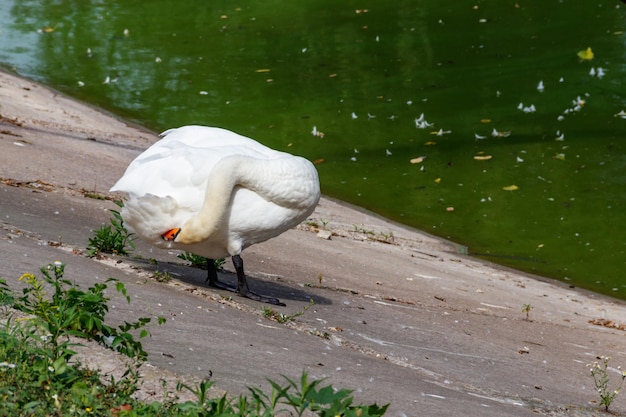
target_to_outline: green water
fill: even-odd
[[[188,124],[204,124],[225,127],[278,148],[317,160],[324,193],[367,208],[390,218],[469,246],[470,254],[626,299],[623,270],[626,266],[626,152],[626,119],[614,115],[626,109],[625,57],[626,6],[617,1],[512,1],[490,0],[469,2],[407,1],[211,1],[132,1],[6,0],[0,3],[0,62],[20,73],[157,130]],[[582,61],[576,53],[591,47],[596,57]],[[422,114],[432,126],[418,129],[416,119]],[[491,136],[494,129],[510,136]],[[518,110],[519,103],[536,111]]]

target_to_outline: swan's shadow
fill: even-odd
[[[233,292],[212,287],[207,283],[207,270],[196,267],[184,265],[176,263],[164,261],[159,261],[157,265],[148,259],[127,259],[127,262],[143,269],[148,272],[153,273],[159,272],[164,273],[166,272],[179,281],[192,285],[200,287],[204,287],[208,289],[224,295],[233,296]],[[271,297],[275,297],[284,302],[286,300],[311,302],[311,300],[316,304],[320,304],[324,305],[333,304],[331,300],[327,298],[313,293],[317,290],[313,287],[297,288],[292,285],[284,284],[274,281],[268,281],[246,273],[250,290],[258,294]],[[218,270],[218,277],[221,282],[230,286],[235,287],[237,283],[237,276],[235,272],[224,270]]]

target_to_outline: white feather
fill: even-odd
[[[306,219],[313,211],[320,197],[319,181],[315,167],[306,159],[271,149],[253,140],[223,129],[203,126],[187,126],[163,132],[161,139],[136,158],[111,190],[126,192],[129,197],[120,213],[127,227],[143,239],[156,246],[181,249],[211,258],[239,255],[242,250],[251,245],[275,237]],[[182,228],[181,235],[184,231],[195,235],[186,244],[182,238],[172,241],[164,241],[160,235],[175,228]],[[224,207],[224,214],[216,214],[212,207]]]

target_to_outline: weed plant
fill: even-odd
[[[303,315],[309,308],[315,304],[313,300],[311,299],[309,304],[302,309],[290,315],[288,314],[281,313],[270,307],[266,306],[262,307],[263,315],[266,318],[277,322],[283,324],[291,321],[295,321],[296,318]]]
[[[608,411],[611,404],[622,388],[623,383],[626,378],[626,372],[621,372],[620,381],[615,389],[610,389],[609,385],[608,364],[610,360],[610,357],[606,356],[597,357],[601,362],[596,361],[587,365],[590,370],[590,374],[594,381],[595,387],[600,397],[600,404],[604,406],[606,411]]]
[[[527,321],[531,320],[529,318],[530,313],[533,309],[534,307],[529,303],[527,304],[523,304],[522,307],[521,311],[525,314],[525,320]]]
[[[0,415],[23,417],[63,416],[168,417],[268,417],[278,415],[301,416],[305,415],[358,417],[383,416],[388,405],[354,405],[351,391],[322,384],[324,380],[311,380],[305,371],[297,382],[286,377],[283,385],[268,379],[272,391],[268,394],[258,388],[249,388],[249,394],[231,398],[224,396],[213,398],[208,395],[213,382],[205,381],[195,386],[178,383],[176,390],[193,392],[196,398],[192,401],[178,402],[178,393],[166,393],[164,402],[139,402],[132,396],[138,389],[139,378],[138,369],[148,355],[130,330],[140,330],[139,338],[147,336],[148,332],[144,327],[150,322],[150,318],[141,318],[131,323],[126,322],[116,328],[105,323],[109,300],[105,295],[107,284],[114,283],[117,291],[130,301],[123,284],[114,279],[93,286],[84,291],[64,278],[64,265],[59,262],[41,268],[42,278],[26,273],[20,278],[26,285],[21,295],[14,294],[4,280],[0,280],[0,330]],[[124,375],[118,380],[83,367],[75,356],[69,336],[94,340],[131,358]],[[27,319],[16,319],[10,307],[28,314]]]
[[[140,330],[139,339],[149,334],[145,327],[152,319],[143,318],[114,327],[106,323],[105,319],[108,309],[105,293],[109,283],[114,283],[117,291],[130,301],[123,283],[111,278],[104,283],[98,283],[84,291],[63,277],[65,265],[59,262],[41,267],[42,278],[30,273],[23,274],[19,279],[26,284],[20,296],[11,291],[4,280],[0,280],[0,298],[6,318],[0,326],[0,415],[15,416],[69,416],[90,414],[107,415],[109,410],[126,402],[137,389],[138,375],[137,370],[148,355],[130,330]],[[118,351],[132,359],[121,380],[110,379],[108,384],[103,383],[104,377],[91,370],[82,368],[75,358],[76,352],[72,349],[77,345],[71,342],[70,336],[93,340],[108,348]],[[9,306],[26,314],[26,319],[18,320],[8,311]]]
[[[153,276],[158,282],[166,283],[170,281],[171,281],[171,275],[166,271],[160,271],[156,270],[158,271],[154,271]]]
[[[194,266],[201,269],[208,269],[208,262],[209,260],[205,257],[201,256],[188,252],[184,252],[177,255],[178,258],[191,263]],[[225,262],[225,258],[223,258],[213,260],[214,266],[216,270],[221,270]]]
[[[130,303],[124,284],[113,278],[109,278],[103,283],[97,283],[84,291],[77,285],[63,278],[65,265],[58,261],[40,268],[43,277],[39,278],[30,273],[24,274],[18,279],[26,283],[21,296],[13,296],[5,285],[1,288],[4,299],[13,299],[12,307],[25,313],[39,318],[39,326],[53,351],[58,352],[57,357],[61,357],[68,336],[74,336],[95,341],[120,352],[128,357],[143,360],[148,356],[141,344],[129,331],[140,330],[139,337],[141,339],[149,334],[145,327],[152,319],[143,317],[133,322],[125,322],[116,328],[105,323],[105,317],[108,312],[108,304],[109,298],[104,295],[109,283],[113,283],[117,291]],[[49,295],[46,287],[52,288],[53,292]],[[163,323],[165,319],[159,318],[159,324]]]
[[[95,231],[95,236],[89,239],[89,244],[87,248],[87,256],[94,257],[101,253],[108,253],[120,255],[127,255],[136,248],[133,240],[132,233],[129,233],[124,226],[124,222],[119,211],[111,209],[110,212],[114,215],[110,220],[111,225],[106,225],[101,227]],[[115,201],[116,205],[121,208],[124,204],[120,201]]]

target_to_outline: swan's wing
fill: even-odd
[[[198,150],[190,147],[182,146],[174,142],[158,142],[138,157],[130,164],[122,178],[113,186],[112,191],[122,191],[137,196],[149,194],[162,197],[170,196],[178,200],[181,206],[194,207],[202,204],[207,179],[214,165],[222,157],[217,153]]]
[[[206,181],[215,165],[223,158],[233,155],[241,155],[264,159],[274,159],[288,157],[292,155],[271,149],[251,139],[220,128],[197,126],[187,126],[168,130],[160,136],[164,137],[141,154],[130,164],[122,178],[112,187],[110,191],[122,191],[140,196],[147,194],[187,199],[186,203],[181,200],[181,205],[200,205]]]
[[[225,156],[238,154],[236,155],[250,156],[260,158],[268,158],[272,159],[282,157],[289,154],[272,149],[252,139],[221,128],[191,125],[165,131],[161,134],[162,142],[174,143],[178,146],[183,146],[198,149],[210,149]]]

